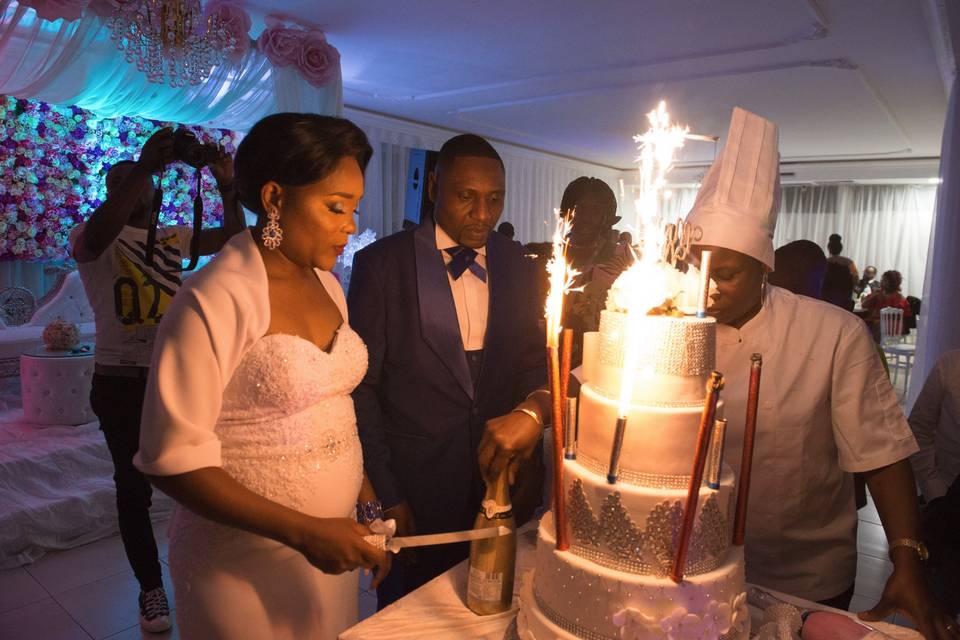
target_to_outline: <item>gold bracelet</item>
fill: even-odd
[[[527,415],[535,420],[541,429],[545,428],[545,424],[535,411],[526,408],[518,407],[511,412],[514,413],[522,413]]]

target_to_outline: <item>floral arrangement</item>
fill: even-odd
[[[328,43],[322,30],[316,27],[304,28],[285,26],[279,17],[266,16],[267,28],[261,33],[256,42],[258,50],[265,55],[274,67],[282,67],[295,66],[305,80],[315,87],[322,87],[337,76],[340,66],[340,55],[338,50]]]
[[[77,107],[61,107],[37,101],[0,96],[0,260],[58,261],[68,259],[67,242],[70,230],[105,200],[105,173],[116,161],[136,158],[143,144],[159,127],[171,124],[134,117],[102,118]],[[172,163],[162,175],[159,183],[163,191],[162,224],[192,224],[193,191],[196,187],[195,170],[182,163]],[[202,176],[202,197],[204,201],[204,225],[215,226],[222,220],[222,205],[213,177],[204,169]],[[223,145],[230,154],[235,153],[239,135],[230,130],[189,127],[202,141]]]
[[[57,318],[49,323],[44,329],[42,335],[43,342],[48,350],[55,351],[67,351],[72,349],[78,345],[80,337],[80,331],[76,324],[67,321],[61,318]]]

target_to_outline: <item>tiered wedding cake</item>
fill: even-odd
[[[608,483],[608,466],[617,420],[627,315],[617,308],[616,285],[602,314],[599,333],[586,335],[576,460],[564,459],[563,480],[570,539],[569,551],[556,551],[554,515],[548,512],[540,522],[534,571],[525,576],[517,625],[521,640],[584,638],[591,640],[654,639],[748,639],[749,615],[746,604],[742,547],[731,547],[731,525],[736,497],[733,471],[723,466],[717,490],[701,485],[683,581],[677,584],[669,578],[677,543],[705,398],[707,380],[715,365],[715,320],[673,315],[646,316],[630,328],[643,336],[639,368],[623,442],[617,483]]]

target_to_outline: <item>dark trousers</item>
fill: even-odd
[[[132,459],[139,447],[140,419],[145,391],[146,379],[94,374],[92,381],[91,406],[98,419],[114,464],[114,478],[117,495],[117,507],[120,533],[127,558],[143,591],[162,586],[160,561],[149,514],[152,489],[146,478],[134,467]]]

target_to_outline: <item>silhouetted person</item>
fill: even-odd
[[[775,251],[775,270],[768,275],[768,282],[773,285],[781,287],[794,293],[816,299],[820,299],[827,268],[827,261],[823,251],[817,243],[807,240],[798,240],[782,246]]]
[[[496,230],[499,233],[512,240],[514,239],[515,235],[515,228],[511,223],[507,222],[503,222],[499,224]]]
[[[843,250],[842,237],[838,234],[830,234],[827,247],[829,254],[828,262],[838,264],[845,267],[849,272],[851,279],[851,284],[856,285],[859,281],[859,272],[854,262],[850,259],[841,255]]]

